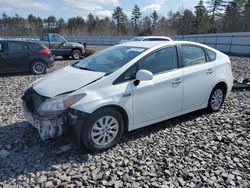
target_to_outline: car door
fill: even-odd
[[[7,56],[6,47],[6,43],[4,41],[0,41],[0,72],[4,72],[8,69],[7,62]]]
[[[153,80],[149,81],[142,81],[137,85],[133,84],[133,106],[134,122],[137,127],[135,128],[139,128],[141,124],[172,114],[176,113],[182,110],[182,91],[183,87],[182,80],[182,70],[178,68],[178,61],[177,50],[175,46],[166,47],[156,51],[141,60],[138,64],[138,70],[144,69],[149,71],[153,73]]]
[[[206,54],[203,48],[199,46],[193,45],[180,45],[180,49],[182,57],[183,75],[183,85],[184,89],[183,98],[183,110],[185,110],[196,107],[204,105],[207,101],[209,97],[211,91],[214,84],[214,62],[208,62]]]
[[[30,63],[29,56],[28,48],[23,41],[8,41],[7,44],[7,62],[6,60],[8,70],[15,70],[19,71],[28,70],[29,68]]]
[[[51,47],[51,50],[53,55],[65,55],[69,54],[70,50],[66,45],[66,43],[65,38],[64,40],[61,36],[54,34],[52,34],[51,37],[51,42],[50,40],[51,44],[50,43]]]

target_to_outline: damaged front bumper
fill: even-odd
[[[66,133],[67,132],[67,128],[66,124],[67,120],[66,116],[63,114],[55,115],[47,117],[45,117],[39,116],[34,114],[29,111],[27,106],[24,101],[23,106],[23,112],[24,116],[28,122],[36,128],[37,128],[40,136],[42,140],[45,140],[50,138],[54,138],[62,135]]]

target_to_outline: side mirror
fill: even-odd
[[[139,70],[136,74],[136,80],[141,81],[148,81],[153,79],[153,75],[151,71],[150,73],[150,71],[141,69],[142,70]]]

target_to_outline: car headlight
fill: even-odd
[[[39,114],[44,115],[49,114],[51,115],[60,113],[64,111],[71,106],[80,100],[84,97],[86,96],[86,94],[72,95],[70,96],[69,97],[67,93],[66,95],[62,95],[49,99],[48,99],[43,103],[42,103],[38,109]]]

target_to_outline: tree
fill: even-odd
[[[155,27],[159,19],[159,17],[158,13],[154,10],[152,14],[151,13],[151,17],[153,22],[153,27]]]
[[[138,30],[138,22],[141,16],[140,7],[139,9],[138,5],[135,5],[133,9],[131,19],[134,24],[134,33],[137,34]]]
[[[139,34],[142,36],[152,35],[152,25],[151,27],[152,23],[151,18],[148,16],[147,16],[143,18],[143,29],[141,33]]]
[[[203,0],[200,0],[197,6],[195,6],[195,15],[193,23],[194,32],[199,34],[202,33],[206,33],[210,30],[209,29],[210,26],[208,13],[204,5]]]
[[[243,19],[244,27],[244,31],[245,31],[249,32],[250,30],[250,0],[247,1],[249,2],[246,2],[243,13]]]
[[[212,25],[215,21],[215,17],[217,16],[220,16],[222,11],[225,10],[226,4],[227,6],[227,1],[225,0],[210,0],[206,2],[208,6],[208,12],[212,14],[211,19]]]
[[[117,6],[113,11],[112,18],[116,21],[117,25],[117,34],[120,35],[120,32],[122,28],[122,24],[123,26],[127,18],[126,14],[124,13],[121,7]]]
[[[180,26],[181,24],[181,28],[178,33],[183,35],[187,34],[191,34],[193,31],[193,23],[192,21],[194,18],[193,12],[191,10],[185,9],[181,17],[181,21]]]

